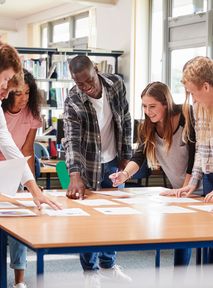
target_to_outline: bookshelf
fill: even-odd
[[[16,47],[22,59],[23,67],[29,70],[33,74],[37,81],[39,88],[43,90],[44,105],[41,112],[47,114],[48,127],[52,125],[52,117],[58,115],[63,112],[63,104],[65,99],[68,94],[69,89],[73,86],[73,82],[70,76],[68,64],[69,59],[78,55],[86,55],[91,57],[92,61],[96,63],[99,71],[106,73],[118,73],[118,59],[123,53],[123,51],[116,51],[114,50],[110,51],[96,50],[98,51],[88,50],[65,49],[61,48],[40,48],[20,47]],[[106,59],[109,59],[114,63],[108,64]],[[96,60],[101,58],[101,61]]]

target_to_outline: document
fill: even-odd
[[[132,196],[132,193],[122,191],[118,190],[110,190],[112,191],[107,190],[109,191],[101,191],[103,192],[97,191],[92,191],[93,193],[103,195],[118,197],[128,197]]]
[[[154,207],[156,208],[152,210],[151,213],[166,213],[170,214],[181,213],[179,214],[184,213],[192,213],[197,212],[190,209],[185,208],[177,206],[169,206],[161,205],[163,206]]]
[[[19,207],[9,202],[0,202],[0,209],[11,208],[19,208]]]
[[[23,198],[29,199],[33,198],[31,193],[27,192],[20,192],[16,193],[13,195],[4,194],[4,193],[2,194],[10,198],[18,199]]]
[[[112,200],[118,201],[126,204],[139,204],[137,205],[141,204],[145,205],[150,204],[150,201],[142,197],[141,198],[137,197],[133,197],[129,198],[113,198]]]
[[[171,190],[170,189],[163,187],[141,187],[139,188],[131,188],[131,192],[137,195],[148,196],[158,195],[162,192],[167,190]]]
[[[35,201],[25,200],[18,200],[17,202],[22,205],[26,207],[37,207],[35,203],[33,202]]]
[[[165,196],[155,195],[150,198],[150,200],[163,203],[185,203],[200,202],[200,201],[193,198],[188,198],[180,197],[182,198],[174,197],[169,197]]]
[[[8,195],[14,195],[16,192],[19,186],[25,167],[27,160],[26,158],[17,158],[19,159],[15,159],[0,161],[0,193]]]
[[[137,214],[141,214],[141,212],[137,210],[130,207],[105,207],[103,208],[93,208],[96,210],[104,214],[111,215],[126,215]]]
[[[203,211],[209,212],[213,212],[213,205],[209,204],[211,205],[193,205],[187,206],[194,209],[197,209]]]
[[[36,214],[29,210],[25,209],[5,209],[3,210],[4,209],[0,210],[0,217],[15,217],[32,216],[36,216]]]
[[[89,214],[80,208],[65,208],[67,209],[59,210],[46,210],[45,213],[46,214],[50,216],[90,216]]]
[[[73,200],[73,201],[83,205],[92,206],[100,206],[109,205],[107,206],[114,205],[119,205],[119,204],[109,200],[105,199],[86,199],[84,200]]]
[[[48,191],[48,193],[46,189],[45,192],[46,193],[50,196],[60,197],[61,196],[65,197],[66,195],[66,191]]]

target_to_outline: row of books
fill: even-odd
[[[33,74],[36,79],[45,79],[47,75],[47,63],[46,59],[42,58],[38,59],[26,59],[22,58],[22,66],[26,69]]]
[[[63,56],[63,60],[61,57],[60,61],[55,61],[59,59],[54,59],[54,61],[49,69],[47,69],[47,58],[31,59],[26,59],[22,58],[22,63],[23,67],[33,74],[36,79],[48,79],[71,80],[71,77],[69,69],[69,58]],[[113,65],[107,62],[107,60],[103,60],[102,62],[96,63],[95,64],[99,72],[106,73],[113,73]]]
[[[64,108],[64,102],[67,96],[68,96],[69,90],[70,89],[62,87],[60,88],[50,88],[49,93],[49,102],[48,100],[50,107]]]

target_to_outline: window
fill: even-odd
[[[170,0],[164,1],[152,0],[152,4],[151,15],[150,14],[152,32],[150,36],[151,49],[150,70],[150,74],[149,81],[162,81],[170,86],[174,99],[176,103],[183,103],[185,96],[184,90],[181,82],[182,70],[185,63],[192,58],[199,55],[204,56],[208,56],[212,58],[213,54],[213,46],[212,42],[213,32],[212,28],[213,24],[213,10],[209,10],[212,6],[212,0]]]
[[[70,35],[69,22],[67,21],[63,23],[55,24],[53,26],[53,32],[52,30],[53,36],[53,43],[69,41],[70,37]]]
[[[88,48],[89,26],[89,12],[86,12],[64,18],[46,23],[41,26],[41,43],[43,48],[51,47],[78,48],[84,49]]]
[[[173,0],[172,3],[172,17],[174,17],[186,15],[203,12],[206,12],[207,10],[207,0]]]
[[[183,49],[177,50],[173,50],[171,54],[171,89],[175,104],[180,104],[184,102],[185,98],[185,93],[184,88],[181,82],[182,72],[183,67],[186,62],[190,59],[196,56],[205,56],[206,52],[206,47],[197,47],[193,48]]]

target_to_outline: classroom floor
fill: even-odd
[[[195,265],[195,253],[194,249],[189,268],[176,268],[175,273],[173,267],[173,250],[161,250],[161,266],[159,270],[154,268],[155,255],[154,251],[121,252],[117,253],[117,264],[122,266],[126,274],[128,274],[133,280],[131,284],[114,282],[110,279],[104,279],[101,282],[101,288],[120,288],[118,287],[127,288],[157,288],[185,287],[204,288],[212,287],[213,274],[211,265],[204,268]],[[75,255],[49,255],[45,256],[45,267],[44,288],[51,288],[62,287],[65,288],[84,288],[84,279],[81,267],[79,261],[78,255],[74,254]],[[26,282],[29,288],[36,288],[36,258],[33,252],[29,251],[28,256],[28,267],[26,273]],[[8,266],[8,288],[13,287],[13,271]]]

